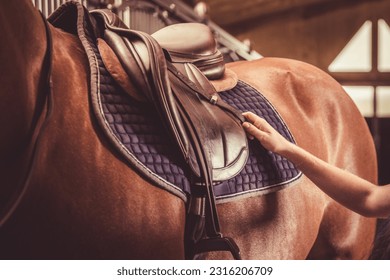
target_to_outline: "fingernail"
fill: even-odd
[[[245,128],[249,128],[250,126],[250,124],[246,122],[244,123],[243,124],[244,129]]]

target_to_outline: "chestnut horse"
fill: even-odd
[[[4,259],[183,259],[185,254],[184,241],[186,207],[181,199],[148,183],[126,164],[102,134],[91,112],[91,105],[88,96],[88,61],[78,38],[50,26],[53,40],[52,75],[52,107],[47,107],[45,75],[47,68],[44,60],[47,47],[45,27],[40,15],[29,0],[17,1],[0,1],[0,129],[0,205],[1,209],[0,256]],[[308,258],[343,259],[363,259],[369,256],[374,237],[375,220],[360,216],[343,207],[324,194],[304,176],[295,185],[274,193],[217,204],[222,232],[236,241],[244,259],[304,259]],[[264,58],[256,61],[233,63],[228,66],[239,78],[260,91],[270,100],[286,122],[299,145],[326,161],[356,174],[375,183],[377,174],[375,149],[367,125],[357,109],[338,83],[317,68],[304,63],[286,59]],[[230,257],[227,253],[213,252],[204,257],[218,259]],[[4,210],[10,201],[14,202],[11,211]],[[47,110],[51,111],[49,121],[44,123]],[[39,130],[39,149],[34,147]]]

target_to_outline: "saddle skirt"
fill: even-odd
[[[128,163],[146,179],[155,185],[168,191],[186,201],[191,193],[193,170],[188,166],[169,133],[161,124],[161,118],[154,108],[153,104],[135,99],[124,92],[107,70],[97,47],[97,41],[89,17],[84,16],[86,12],[82,6],[72,2],[61,7],[48,19],[53,25],[79,37],[82,42],[89,59],[91,75],[91,97],[93,105],[93,110],[101,128],[114,146]],[[257,142],[251,141],[249,145],[249,150],[245,159],[246,165],[226,177],[222,166],[220,173],[220,179],[214,181],[214,192],[219,203],[225,201],[246,195],[264,194],[282,189],[298,179],[302,175],[292,163],[278,155],[268,152]],[[239,111],[252,111],[266,119],[285,137],[293,143],[294,139],[280,116],[267,99],[251,86],[240,80],[235,88],[219,93],[220,100]]]

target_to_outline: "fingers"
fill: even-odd
[[[261,143],[264,148],[273,152],[278,153],[287,147],[289,142],[276,130],[265,120],[255,114],[250,112],[243,113],[243,115],[247,121],[243,123],[243,127],[248,135],[252,135],[251,139],[256,138]]]
[[[259,122],[256,126],[254,123],[260,118],[258,116],[251,112],[247,112],[242,114],[248,121],[243,123],[243,127],[245,130],[247,134],[249,139],[252,140],[256,137],[258,137],[258,129],[260,126]],[[252,124],[253,122],[253,126]]]
[[[251,124],[247,122],[244,122],[242,125],[245,131],[246,131],[247,137],[251,140],[255,139],[254,138],[254,137],[251,132]]]
[[[243,125],[243,127],[248,134],[249,134],[249,138],[252,139],[256,138],[259,140],[263,138],[266,133],[261,130],[254,125],[248,122],[244,122]]]
[[[260,117],[255,114],[251,112],[245,112],[241,114],[249,121],[253,123],[255,120],[259,118]]]
[[[267,121],[255,114],[251,112],[246,112],[242,114],[245,118],[257,128],[263,131],[269,131],[271,126],[269,125]]]

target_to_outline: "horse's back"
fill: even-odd
[[[376,156],[374,145],[367,125],[365,121],[351,99],[335,80],[318,68],[303,62],[288,59],[274,58],[264,58],[259,60],[244,63],[230,64],[229,68],[236,72],[239,78],[257,89],[268,98],[278,111],[289,127],[298,145],[326,161],[372,182],[376,182],[377,175]],[[296,207],[294,214],[300,214],[300,219],[309,219],[311,224],[307,224],[305,229],[299,234],[307,236],[307,242],[311,242],[313,228],[319,226],[319,234],[314,243],[313,248],[307,258],[368,258],[375,232],[375,219],[369,219],[361,216],[343,207],[328,197],[304,177],[302,181],[295,188],[287,189],[281,192],[292,192],[278,203],[286,204],[293,203]]]
[[[258,60],[244,63],[230,64],[230,68],[237,72],[240,79],[252,85],[269,99],[291,129],[297,144],[332,164],[342,167],[372,182],[376,182],[377,175],[376,156],[374,144],[367,125],[364,119],[352,100],[343,89],[339,83],[321,70],[309,64],[296,60],[277,58],[265,58]],[[360,162],[373,162],[370,166]],[[344,149],[347,141],[350,149]]]

